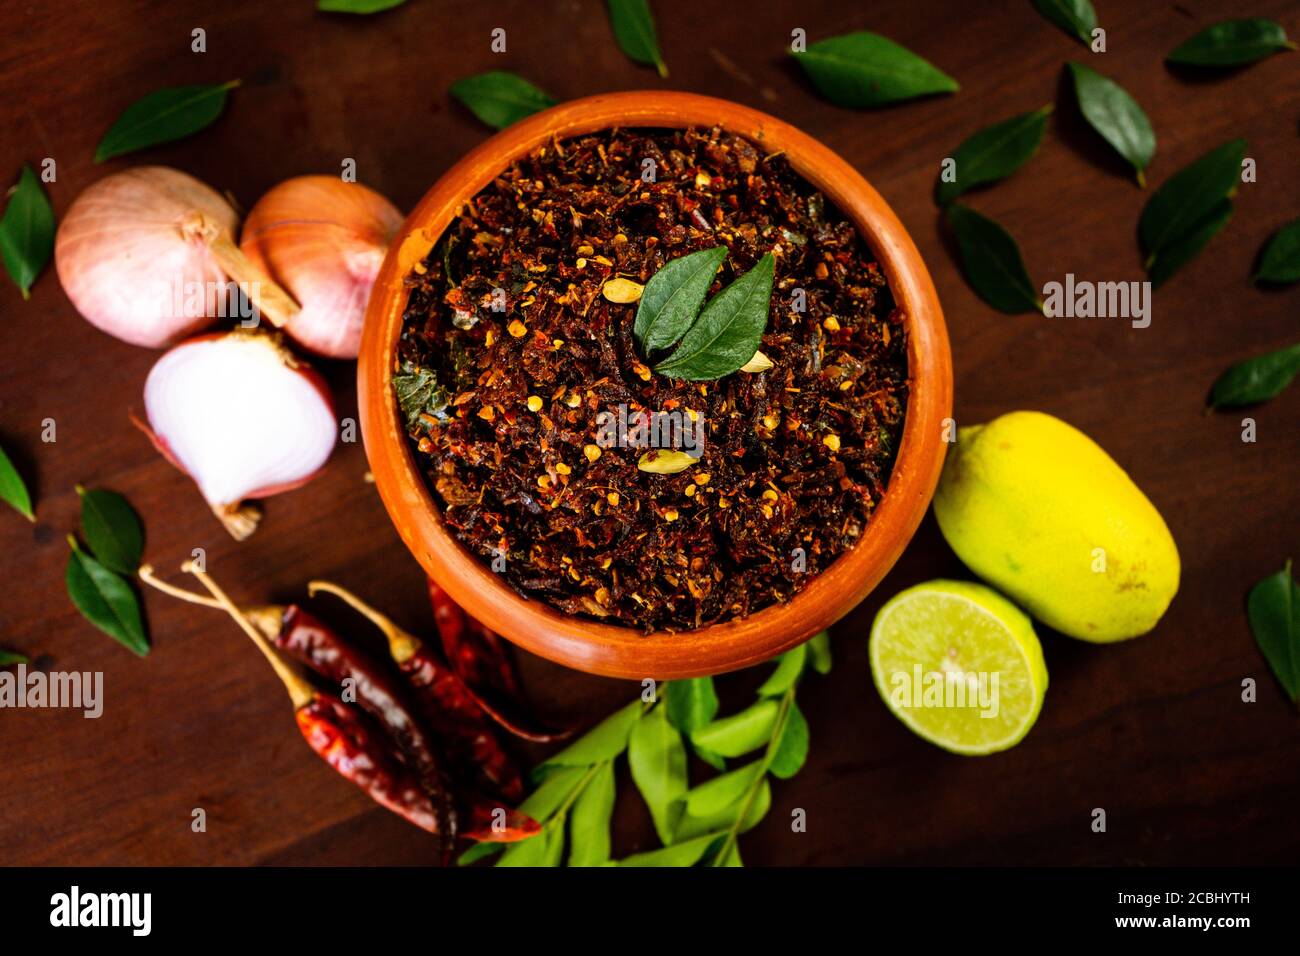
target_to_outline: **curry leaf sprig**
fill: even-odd
[[[717,293],[707,304],[703,303],[716,273],[728,253],[726,247],[718,246],[672,260],[651,276],[640,296],[632,334],[646,360],[678,343],[676,350],[653,366],[655,371],[666,376],[694,381],[719,379],[744,367],[756,357],[768,319],[775,264],[773,253],[766,253],[755,266]]]
[[[104,490],[87,490],[77,485],[82,504],[81,515],[82,532],[91,550],[87,553],[73,535],[67,535],[71,551],[65,573],[65,582],[71,602],[87,620],[137,655],[143,657],[150,649],[138,598],[129,580],[140,566],[143,547],[143,531],[137,514],[123,496]]]
[[[757,702],[739,713],[717,720],[718,702],[711,677],[661,684],[651,700],[637,700],[614,713],[569,747],[540,764],[533,773],[541,782],[519,808],[543,825],[540,834],[505,848],[497,866],[563,866],[652,866],[741,866],[738,837],[759,824],[772,805],[771,776],[787,780],[803,766],[809,747],[808,726],[795,700],[799,682],[807,671],[830,672],[829,638],[824,632],[777,659],[775,669],[759,689]],[[610,824],[615,802],[616,764],[624,754],[634,783],[649,810],[662,847],[614,860],[611,855]],[[687,741],[693,751],[722,772],[691,788],[689,785]],[[502,844],[479,843],[460,856],[464,865],[502,851]],[[758,752],[759,757],[734,770],[726,770],[725,760]]]
[[[566,834],[570,834],[569,865],[600,865],[609,858],[609,823],[614,801],[614,763],[626,750],[632,729],[649,705],[637,700],[617,711],[571,745],[535,767],[532,775],[540,784],[518,808],[543,826],[537,836],[508,845],[497,866],[561,866],[564,860]],[[458,858],[462,866],[503,850],[503,844],[484,842],[472,847]]]

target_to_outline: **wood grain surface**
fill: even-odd
[[[1258,653],[1243,613],[1248,587],[1299,552],[1300,389],[1253,411],[1259,441],[1241,442],[1241,414],[1202,414],[1207,389],[1226,364],[1300,339],[1300,287],[1258,291],[1246,281],[1266,236],[1300,213],[1299,54],[1210,77],[1171,72],[1162,56],[1208,23],[1235,14],[1273,16],[1300,33],[1295,3],[1096,2],[1109,52],[1093,56],[1021,2],[723,3],[653,0],[670,79],[629,62],[614,44],[602,2],[488,3],[421,0],[369,19],[316,14],[311,0],[272,3],[11,3],[0,58],[0,175],[9,183],[23,163],[56,158],[59,179],[48,188],[57,215],[94,179],[134,162],[167,163],[195,174],[248,207],[271,185],[294,174],[337,172],[352,157],[362,180],[408,210],[440,174],[488,133],[445,92],[454,79],[491,68],[516,70],[560,98],[662,85],[724,97],[768,111],[822,140],[865,174],[910,229],[933,273],[952,333],[958,421],[971,424],[1017,408],[1046,410],[1087,431],[1124,466],[1166,517],[1183,555],[1182,590],[1154,633],[1120,646],[1092,647],[1041,629],[1051,684],[1039,724],[1019,747],[996,757],[963,760],[924,744],[887,713],[871,686],[865,644],[874,611],[902,587],[937,576],[969,577],[928,518],[892,574],[834,633],[835,670],[801,692],[814,743],[803,773],[775,786],[771,816],[740,842],[747,864],[1272,863],[1300,858],[1300,722]],[[214,521],[190,482],[160,459],[127,420],[155,354],[116,342],[78,318],[49,268],[25,303],[11,282],[0,282],[0,440],[32,482],[40,523],[0,512],[0,643],[60,670],[103,671],[106,701],[100,720],[61,710],[0,711],[0,864],[428,864],[437,843],[376,806],[309,752],[293,727],[289,702],[274,676],[228,619],[151,593],[145,596],[154,651],[141,661],[82,621],[64,594],[65,534],[77,525],[76,482],[125,492],[146,519],[148,560],[170,575],[196,546],[206,549],[211,573],[242,603],[297,600],[310,576],[332,578],[371,598],[412,629],[431,627],[419,569],[400,544],[372,488],[360,443],[342,446],[314,484],[270,501],[261,531],[239,546]],[[1135,225],[1146,196],[1077,114],[1060,79],[1067,59],[1085,60],[1122,83],[1148,111],[1159,138],[1152,185],[1221,142],[1244,135],[1260,174],[1238,194],[1235,216],[1202,256],[1156,292],[1152,324],[999,315],[977,299],[961,277],[929,196],[941,159],[979,127],[1054,101],[1059,105],[1040,155],[1011,179],[970,199],[1017,236],[1034,279],[1141,280]],[[961,93],[867,113],[837,108],[821,100],[783,51],[795,26],[815,39],[863,28],[882,33],[924,55],[962,83]],[[158,86],[244,79],[217,125],[188,140],[95,167],[94,145],[125,106]],[[556,720],[593,721],[632,696],[636,685],[582,675],[524,656],[523,673],[537,707]],[[625,779],[615,819],[617,854],[653,845],[650,822]],[[356,416],[353,367],[322,362],[343,416]],[[724,707],[743,704],[760,673],[721,679]],[[508,30],[508,53],[490,53],[489,32]],[[193,28],[207,30],[207,53],[189,52]],[[791,833],[792,809],[807,810],[808,833]],[[1093,808],[1107,810],[1107,833],[1090,831]],[[1242,703],[1241,681],[1257,680],[1259,701]],[[207,810],[207,833],[191,832],[191,811]],[[57,422],[57,442],[41,442],[42,420]],[[316,605],[340,625],[352,620],[335,605]]]

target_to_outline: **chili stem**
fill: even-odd
[[[389,618],[346,589],[327,581],[314,580],[307,583],[308,595],[314,597],[320,591],[331,594],[339,598],[378,627],[385,635],[389,643],[390,654],[399,665],[406,662],[421,648],[422,642],[417,638],[399,627]]]
[[[263,636],[226,594],[208,575],[191,561],[182,564],[182,571],[192,574],[208,589],[219,604],[230,615],[264,655],[284,684],[292,700],[295,710],[302,708],[311,702],[315,695],[310,685],[289,667],[274,651]]]
[[[141,580],[158,590],[175,598],[191,603],[215,609],[224,609],[222,604],[214,598],[204,596],[197,593],[175,586],[155,576],[153,565],[145,564],[138,568],[137,573]]]

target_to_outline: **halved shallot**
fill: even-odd
[[[391,240],[402,223],[402,214],[385,197],[362,185],[332,176],[313,175],[292,178],[274,187],[257,202],[244,221],[240,248],[245,255],[291,294],[302,307],[286,324],[285,333],[309,350],[333,358],[357,358],[365,309],[375,280]]]
[[[262,498],[303,485],[321,469],[333,449],[338,429],[331,400],[323,380],[288,351],[276,335],[253,329],[201,335],[169,350],[153,367],[145,383],[144,400],[149,432],[160,453],[193,479],[216,515],[238,541],[254,531],[261,511],[248,500]]]
[[[61,284],[78,312],[96,327],[128,343],[155,348],[175,343],[247,303],[277,326],[284,324],[298,308],[294,301],[241,253],[232,240],[239,218],[227,200],[193,176],[164,166],[130,168],[92,183],[74,201],[58,226],[54,259]]]

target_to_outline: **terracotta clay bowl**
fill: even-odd
[[[942,426],[951,413],[952,375],[947,332],[932,280],[907,231],[877,192],[846,162],[815,139],[766,114],[728,101],[686,93],[656,91],[605,94],[568,102],[518,122],[475,148],[437,181],[402,225],[379,274],[366,316],[358,369],[359,404],[365,447],[380,495],[401,537],[423,568],[471,615],[527,651],[579,670],[613,677],[671,679],[713,674],[756,664],[794,646],[843,617],[871,591],[897,560],[925,514],[940,472],[946,448]],[[525,599],[457,542],[448,529],[409,448],[390,385],[407,296],[402,280],[431,249],[462,205],[512,162],[549,141],[617,126],[674,128],[717,125],[747,137],[766,152],[784,151],[793,168],[824,194],[856,225],[881,265],[908,326],[910,392],[901,445],[885,495],[861,539],[786,604],[770,607],[744,618],[688,631],[650,633],[566,615],[539,600]]]

